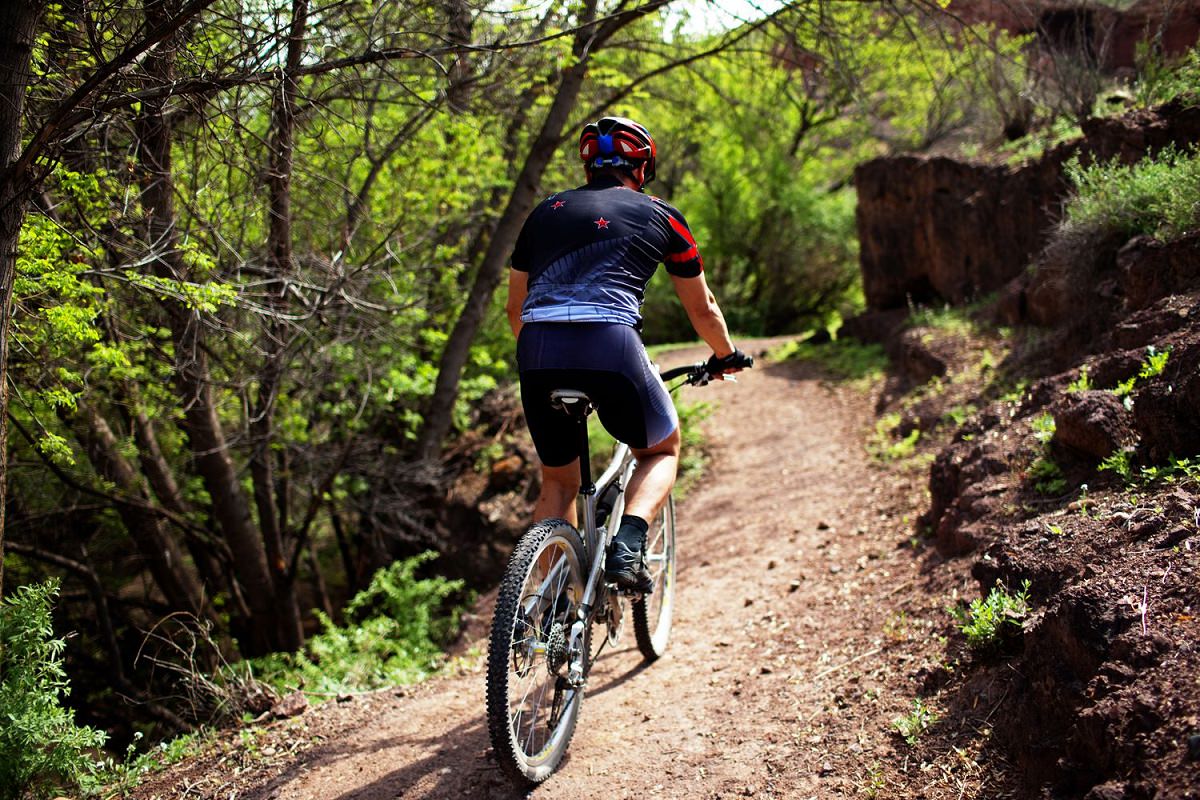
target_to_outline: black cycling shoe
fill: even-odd
[[[606,580],[621,589],[648,594],[653,590],[654,582],[645,564],[644,557],[646,533],[623,526],[614,539],[607,556],[605,567]]]

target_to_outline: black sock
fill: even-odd
[[[621,524],[617,536],[623,541],[627,541],[631,536],[635,538],[639,541],[643,541],[648,531],[649,526],[647,521],[635,515],[624,514],[621,520]]]

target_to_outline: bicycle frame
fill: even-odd
[[[618,487],[618,495],[609,514],[609,520],[618,518],[623,502],[623,492],[636,461],[629,446],[619,442],[608,466],[596,482],[591,480],[590,454],[585,413],[577,417],[580,430],[580,467],[581,479],[579,499],[581,518],[580,530],[590,561],[584,594],[579,605],[577,620],[573,623],[568,639],[568,652],[572,654],[568,680],[574,685],[581,685],[584,677],[584,660],[581,654],[585,631],[595,611],[607,597],[603,576],[605,557],[610,536],[609,529],[598,524],[597,504],[599,500],[615,482]]]
[[[567,651],[570,655],[569,682],[577,687],[584,683],[585,659],[582,650],[586,632],[595,612],[607,598],[607,591],[603,576],[605,559],[609,542],[611,525],[601,528],[597,519],[597,501],[615,481],[619,489],[607,520],[619,519],[623,504],[623,493],[636,462],[631,448],[626,443],[619,443],[608,466],[596,482],[592,482],[587,424],[587,419],[591,412],[590,400],[585,393],[560,389],[551,394],[562,410],[575,418],[579,437],[581,533],[590,562],[583,596],[567,639]],[[676,368],[660,375],[664,381],[687,374],[689,384],[702,385],[712,378],[703,371],[704,363]],[[622,614],[619,597],[613,610],[615,623],[619,625]]]

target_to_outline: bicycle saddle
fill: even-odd
[[[558,389],[550,391],[550,398],[552,407],[571,416],[586,417],[594,409],[594,405],[590,397],[584,392],[571,389]]]

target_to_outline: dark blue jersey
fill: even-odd
[[[646,286],[661,261],[672,275],[691,278],[701,273],[703,265],[696,243],[682,215],[665,201],[624,187],[615,177],[601,175],[587,185],[550,196],[532,212],[521,231],[512,258],[512,268],[529,273],[528,292],[520,318],[525,322],[615,322],[637,327]]]

